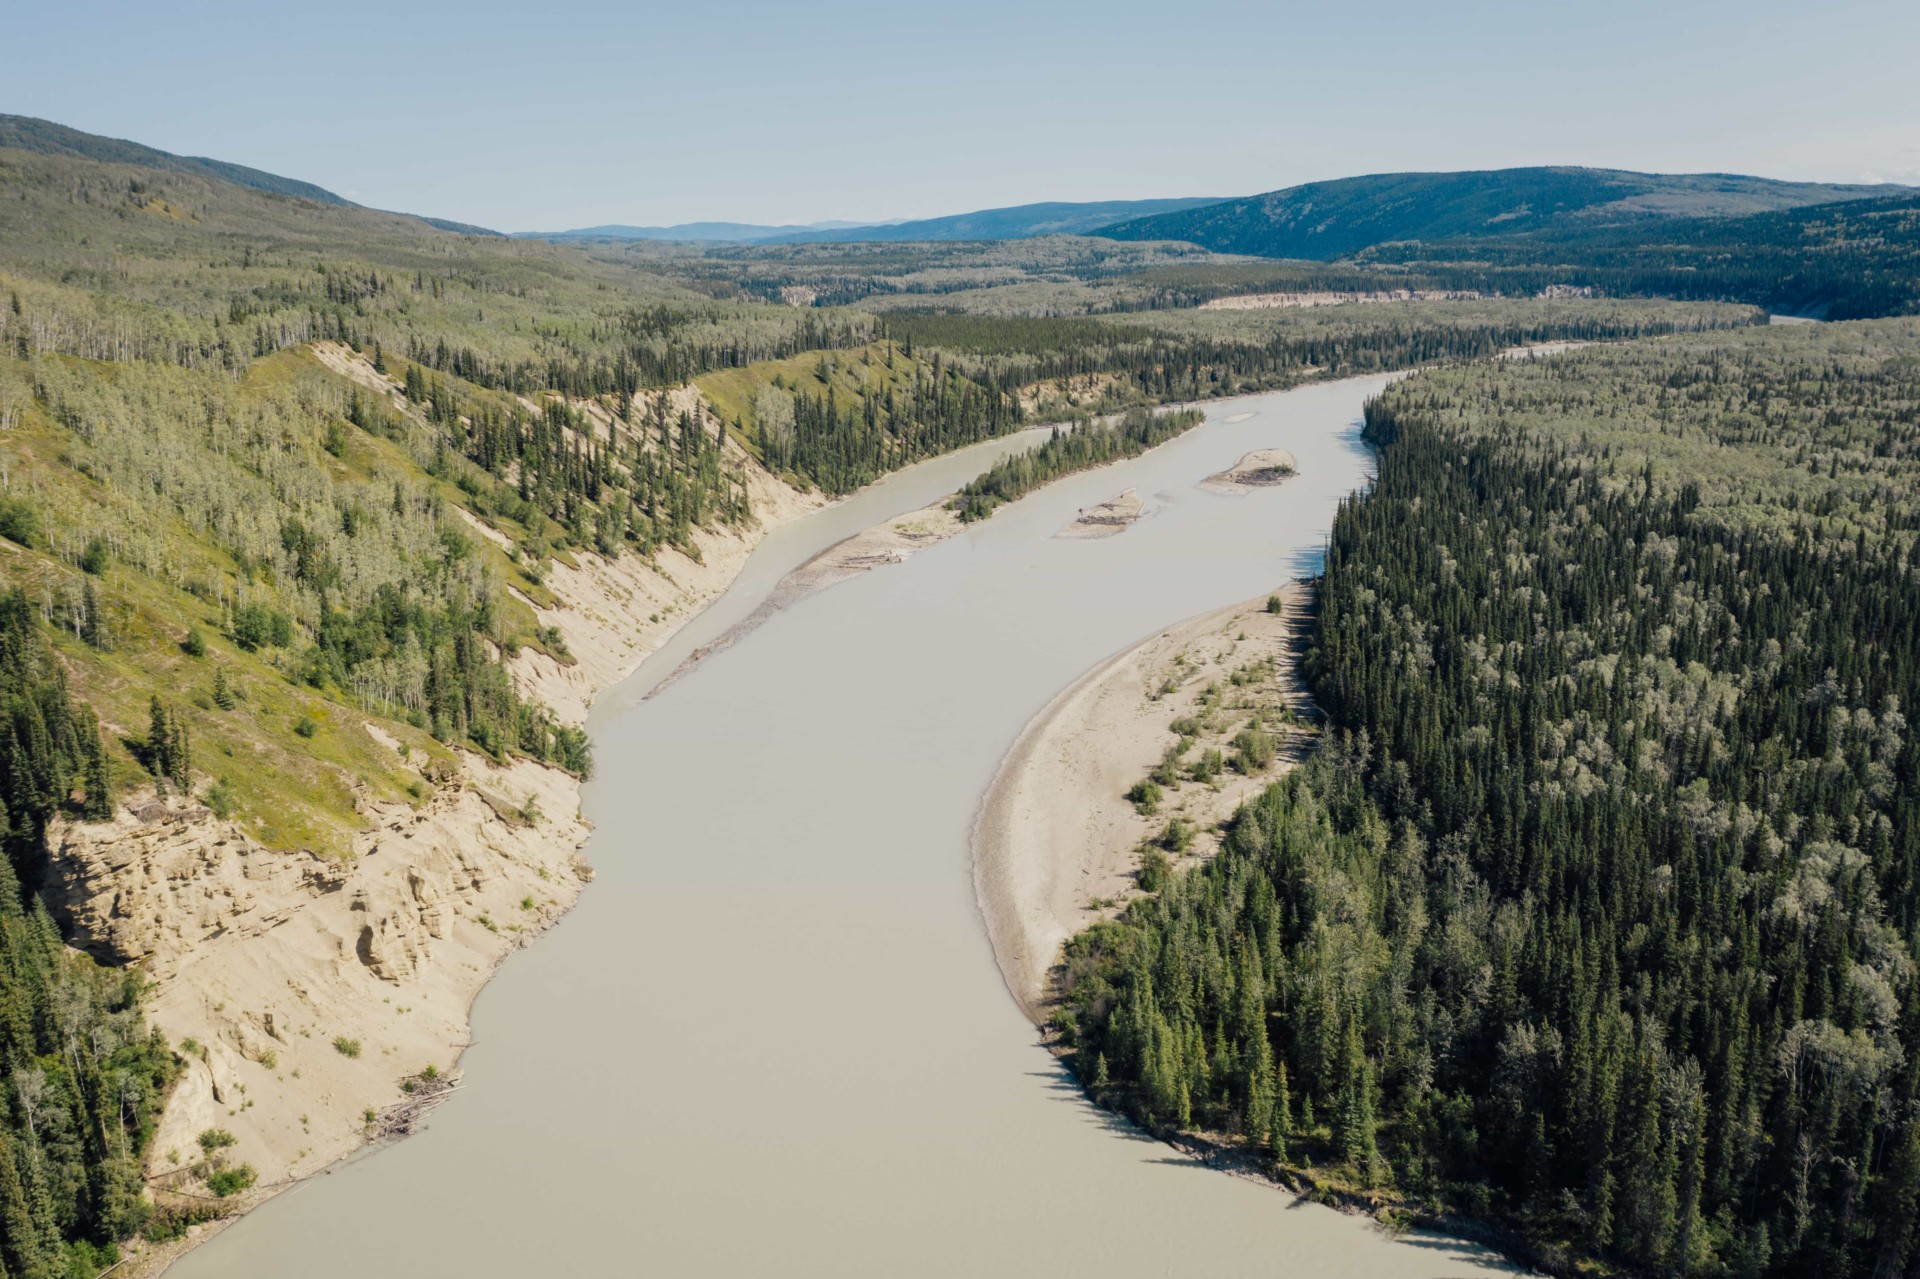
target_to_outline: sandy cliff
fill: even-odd
[[[589,832],[577,816],[578,782],[563,772],[524,761],[503,768],[466,754],[458,776],[437,778],[422,804],[371,804],[362,809],[370,824],[346,859],[268,849],[201,806],[144,799],[107,824],[65,826],[53,834],[55,892],[75,943],[120,962],[139,964],[155,981],[148,1012],[189,1063],[162,1117],[148,1171],[157,1176],[198,1157],[197,1136],[208,1128],[225,1128],[239,1138],[233,1156],[256,1167],[264,1189],[315,1170],[361,1145],[370,1127],[365,1115],[402,1101],[401,1080],[429,1067],[448,1072],[468,1040],[467,1011],[498,961],[568,909],[589,873],[577,852]]]

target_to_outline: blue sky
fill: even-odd
[[[817,0],[813,3],[406,3],[95,3],[90,0],[0,0],[9,51],[0,108],[186,153],[209,155],[316,182],[362,202],[515,230],[714,219],[775,222],[927,216],[1026,201],[1241,194],[1353,173],[1554,163],[1920,184],[1920,2],[1585,3],[1189,3]]]

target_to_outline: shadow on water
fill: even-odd
[[[1085,1119],[1111,1134],[1130,1141],[1160,1145],[1160,1140],[1119,1113],[1098,1105],[1090,1098],[1067,1066],[1056,1059],[1054,1069],[1028,1072],[1029,1077],[1045,1081],[1044,1085],[1055,1100],[1076,1108]],[[1176,1159],[1170,1162],[1193,1164],[1192,1160]]]
[[[1085,1119],[1122,1140],[1166,1147],[1165,1153],[1145,1158],[1146,1163],[1207,1173],[1234,1172],[1284,1192],[1275,1202],[1283,1213],[1323,1207],[1315,1198],[1249,1172],[1246,1166],[1226,1152],[1207,1153],[1184,1150],[1150,1133],[1120,1113],[1098,1105],[1086,1093],[1064,1061],[1056,1058],[1051,1069],[1026,1072],[1029,1078],[1040,1080],[1055,1100],[1077,1108]],[[1527,1267],[1511,1258],[1489,1259],[1486,1248],[1499,1246],[1438,1233],[1428,1229],[1394,1229],[1375,1221],[1374,1228],[1399,1243],[1435,1255],[1462,1266],[1464,1275],[1491,1264],[1519,1276],[1529,1274]]]
[[[1316,545],[1298,548],[1289,554],[1286,561],[1287,570],[1290,576],[1301,580],[1317,578],[1324,572],[1327,549],[1325,541]]]

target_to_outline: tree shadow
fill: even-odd
[[[1116,1136],[1132,1141],[1159,1144],[1160,1139],[1140,1127],[1121,1113],[1101,1106],[1090,1097],[1063,1060],[1055,1057],[1053,1067],[1049,1070],[1028,1072],[1031,1077],[1042,1080],[1055,1099],[1078,1109],[1085,1120]]]
[[[1324,572],[1327,548],[1323,539],[1318,545],[1297,548],[1287,555],[1286,565],[1289,575],[1307,581],[1318,578]]]

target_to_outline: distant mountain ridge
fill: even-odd
[[[1189,241],[1216,252],[1331,261],[1383,243],[1510,235],[1547,229],[1684,217],[1733,216],[1909,192],[1904,186],[1792,182],[1730,174],[1669,175],[1564,166],[1455,172],[1380,174],[1317,182],[1195,208],[1130,219],[1093,231],[1105,239]]]
[[[208,157],[180,156],[135,142],[93,134],[34,117],[0,114],[0,146],[34,153],[192,174],[251,189],[339,207],[365,207],[315,184]],[[438,229],[458,234],[499,235],[490,229],[455,221],[405,213]]]
[[[1218,204],[1219,197],[1190,197],[1182,198],[1088,202],[1044,202],[982,210],[935,218],[782,236],[769,243],[920,242],[935,241],[1017,239],[1045,235],[1080,235],[1122,219],[1138,219]]]
[[[559,241],[617,241],[648,240],[652,241],[752,243],[808,233],[826,233],[861,227],[888,226],[892,223],[870,223],[837,220],[808,224],[767,225],[724,221],[691,222],[664,226],[646,226],[611,224],[550,232],[526,231],[510,233],[513,238]]]
[[[720,221],[687,223],[659,227],[614,225],[580,228],[557,232],[515,232],[515,237],[565,241],[603,241],[642,240],[775,244],[944,241],[1017,239],[1043,235],[1077,235],[1119,220],[1173,212],[1218,203],[1218,197],[1183,198],[1084,202],[1045,202],[974,211],[928,219],[875,222],[822,222],[798,226],[775,226]]]

